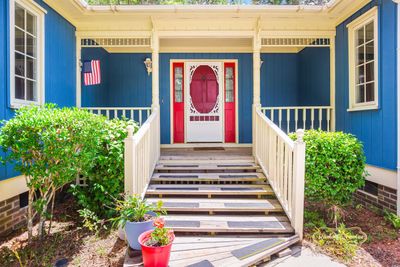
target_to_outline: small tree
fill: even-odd
[[[305,132],[304,140],[306,144],[306,161],[305,184],[305,195],[309,201],[314,201],[321,202],[331,207],[334,223],[337,227],[338,218],[340,213],[340,207],[350,202],[355,191],[364,185],[365,181],[365,158],[362,144],[355,136],[341,132],[327,132],[314,130],[310,130]],[[296,139],[295,135],[291,135],[292,139]]]
[[[101,116],[97,116],[83,110],[66,108],[61,109],[53,105],[47,105],[43,107],[32,106],[22,108],[16,111],[15,117],[5,123],[0,132],[0,145],[7,155],[4,161],[15,163],[15,169],[25,175],[29,192],[28,213],[28,237],[32,237],[33,218],[39,214],[39,238],[45,234],[45,220],[52,217],[56,191],[72,181],[80,174],[86,175],[91,169],[93,165],[92,159],[95,155],[99,145],[98,134],[104,124],[105,118]],[[50,220],[49,231],[52,226]]]

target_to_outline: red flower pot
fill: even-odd
[[[171,248],[175,237],[173,233],[170,233],[170,242],[168,245],[160,247],[156,247],[146,246],[144,243],[149,239],[151,234],[153,231],[152,229],[141,234],[138,239],[142,249],[142,255],[143,259],[144,267],[168,267],[169,260],[170,256]]]

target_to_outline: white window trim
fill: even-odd
[[[379,42],[378,19],[378,11],[377,7],[373,7],[367,12],[356,19],[347,25],[348,31],[348,39],[349,71],[349,107],[347,111],[352,111],[373,110],[379,108],[379,95],[378,91],[379,85],[379,68],[379,56],[378,52]],[[355,39],[355,34],[358,29],[371,21],[375,22],[374,23],[374,66],[374,101],[363,103],[355,103],[356,83],[356,71],[355,62],[356,58]]]
[[[44,22],[47,11],[40,6],[36,2],[27,0],[10,0],[9,12],[10,22],[9,20],[10,34],[9,50],[10,54],[10,89],[9,87],[10,107],[13,108],[18,108],[22,106],[34,104],[35,105],[43,105],[45,98],[45,85],[44,81],[45,75],[45,55],[44,51],[45,47],[45,26]],[[15,3],[21,6],[33,14],[38,17],[37,26],[37,67],[38,65],[37,74],[37,101],[29,101],[25,100],[15,99],[15,30]]]

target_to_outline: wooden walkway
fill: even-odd
[[[293,244],[299,240],[268,182],[266,177],[254,160],[251,153],[251,148],[203,148],[163,149],[150,184],[146,193],[146,198],[151,202],[162,200],[168,213],[165,217],[166,221],[166,226],[173,229],[177,236],[173,246],[171,257],[170,266],[192,266],[197,267],[220,266],[248,266],[268,260],[273,255]]]

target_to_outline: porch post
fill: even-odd
[[[258,30],[254,36],[253,41],[253,99],[252,122],[252,139],[253,155],[255,155],[256,139],[256,119],[256,110],[260,108],[261,108],[260,93],[260,81],[261,55],[260,50],[261,52],[261,43],[260,36]]]
[[[331,114],[330,127],[330,131],[335,131],[335,124],[336,126],[335,117],[335,106],[336,108],[335,101],[335,87],[336,89],[335,80],[335,71],[336,73],[335,64],[335,37],[331,37],[330,40],[330,106],[332,111]]]
[[[157,33],[154,29],[153,31],[152,40],[152,107],[154,108],[158,108],[159,106],[159,38]]]
[[[81,38],[76,32],[76,107],[80,108],[81,106]]]

